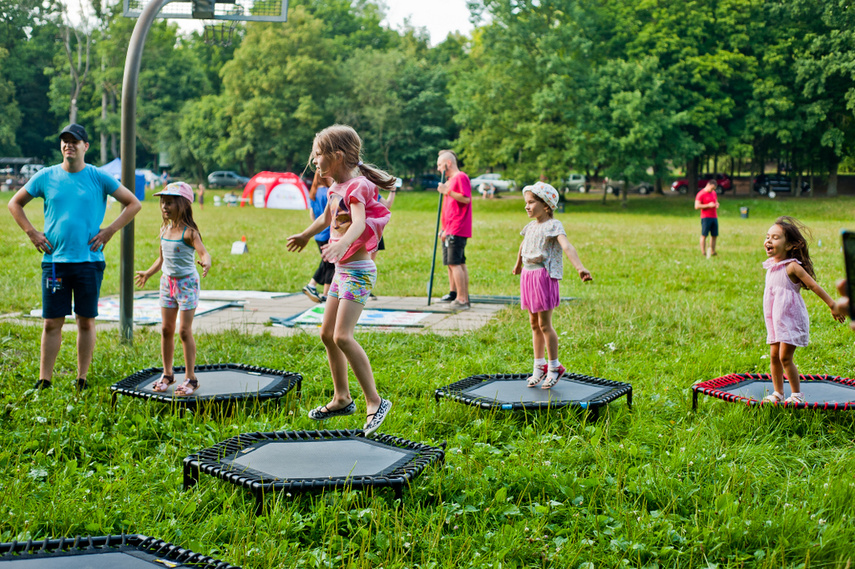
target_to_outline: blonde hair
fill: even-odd
[[[362,160],[362,140],[351,126],[337,124],[326,128],[315,135],[315,142],[320,153],[328,156],[340,152],[344,165],[349,168],[358,168],[361,174],[378,187],[388,190],[394,189],[397,179],[383,170],[371,164],[364,164]]]

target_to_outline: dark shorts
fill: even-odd
[[[319,264],[319,265],[313,277],[317,285],[325,285],[332,284],[335,271],[335,264],[324,261],[322,257]],[[317,245],[319,249],[328,244],[328,241],[316,241]]]
[[[712,237],[718,237],[718,218],[701,218],[701,234],[705,237],[711,234]]]
[[[443,265],[462,265],[466,263],[465,253],[465,249],[467,241],[467,237],[462,237],[450,235],[443,239],[442,253]]]
[[[98,301],[106,263],[102,261],[97,262],[65,263],[42,263],[42,292],[43,318],[47,319],[60,318],[72,314],[72,297],[74,304],[74,313],[85,318],[95,318],[98,314]]]

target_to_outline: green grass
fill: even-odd
[[[246,337],[236,333],[198,336],[199,364],[233,361],[297,371],[305,376],[303,399],[243,408],[226,415],[210,410],[182,416],[165,407],[123,397],[111,408],[107,386],[141,368],[159,364],[159,331],[138,327],[133,346],[121,345],[117,333],[101,333],[90,377],[94,387],[78,399],[70,388],[75,366],[73,334],[67,335],[57,366],[57,388],[38,395],[28,390],[38,371],[39,326],[0,325],[0,541],[65,535],[140,532],[249,568],[294,567],[849,567],[853,556],[855,503],[855,426],[848,415],[755,410],[702,397],[698,412],[691,412],[691,384],[731,372],[767,372],[768,362],[762,314],[763,237],[777,215],[794,215],[814,229],[812,249],[819,283],[830,292],[843,270],[838,231],[851,223],[855,200],[849,198],[772,200],[723,199],[719,258],[705,260],[697,250],[699,223],[690,198],[633,197],[625,209],[615,200],[601,206],[598,196],[579,196],[559,216],[595,283],[582,286],[567,265],[561,293],[580,299],[555,311],[563,363],[571,370],[633,384],[634,407],[615,401],[596,423],[568,411],[523,415],[491,413],[433,398],[433,389],[476,373],[524,372],[530,368],[530,335],[525,312],[509,308],[477,333],[454,337],[359,332],[357,336],[371,358],[380,391],[396,404],[382,431],[429,444],[448,443],[447,461],[414,481],[399,508],[388,493],[342,493],[277,499],[257,518],[250,494],[206,476],[187,493],[181,489],[181,458],[240,432],[315,428],[305,411],[326,400],[331,390],[324,351],[316,335]],[[196,216],[215,263],[204,287],[298,291],[318,263],[316,250],[289,255],[284,239],[308,223],[307,213],[208,207]],[[425,295],[436,214],[436,194],[404,193],[399,197],[379,261],[378,294]],[[467,250],[473,294],[516,294],[518,280],[510,274],[526,217],[519,197],[475,202],[475,234]],[[8,215],[1,215],[0,234],[2,313],[38,307],[38,255]],[[813,324],[811,345],[795,352],[800,372],[852,375],[851,353],[855,335],[832,320],[823,302],[804,292]],[[154,201],[147,201],[136,222],[137,269],[153,261],[159,222]],[[102,294],[117,292],[118,240],[108,246],[108,272]],[[230,242],[247,235],[250,255],[229,256]],[[328,422],[330,428],[360,427],[360,419],[342,418]],[[434,290],[445,292],[446,280],[441,273]],[[739,206],[751,207],[748,220],[739,217]],[[27,210],[38,224],[38,203]]]

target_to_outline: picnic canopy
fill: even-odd
[[[308,189],[299,176],[291,172],[281,173],[264,171],[259,173],[252,177],[246,185],[242,195],[241,208],[249,201],[256,207],[297,210],[309,210]]]

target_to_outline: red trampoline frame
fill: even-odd
[[[792,403],[772,403],[742,396],[719,389],[723,387],[750,380],[771,381],[771,376],[767,374],[731,374],[717,378],[692,385],[693,395],[692,409],[697,410],[698,398],[699,394],[715,397],[729,402],[744,403],[749,406],[778,405],[788,408],[799,409],[834,410],[855,410],[855,402],[839,403],[822,403],[818,402]],[[826,375],[799,375],[801,382],[806,383],[822,381],[836,383],[855,387],[855,379],[846,378],[839,376]]]

